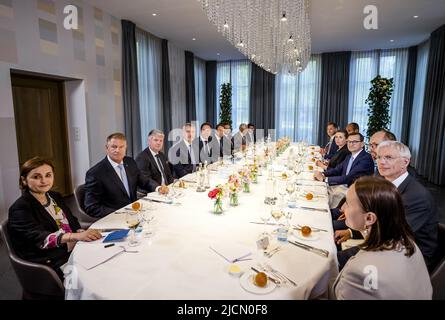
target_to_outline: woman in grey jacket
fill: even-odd
[[[349,260],[335,281],[332,289],[337,299],[432,299],[432,288],[428,272],[422,254],[414,241],[414,235],[406,221],[403,203],[397,188],[391,183],[379,177],[362,177],[355,182],[347,192],[344,210],[346,217],[346,225],[352,229],[360,231],[365,240],[357,254]]]

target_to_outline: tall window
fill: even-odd
[[[408,49],[392,49],[390,50],[385,50],[362,52],[353,52],[351,56],[351,61],[349,91],[349,122],[355,122],[359,124],[361,133],[365,134],[367,129],[368,119],[368,106],[365,102],[369,94],[371,86],[371,80],[379,74],[383,77],[390,78],[394,78],[394,89],[390,104],[390,109],[391,123],[390,130],[398,137],[400,137],[403,114],[403,108],[408,56]]]
[[[219,121],[220,106],[219,102],[221,90],[221,85],[224,83],[232,83],[232,124],[235,132],[241,123],[249,123],[250,84],[251,72],[251,62],[247,60],[240,61],[218,62],[217,67],[217,106],[216,108]]]
[[[205,61],[195,57],[194,62],[194,66],[195,88],[195,95],[197,116],[197,120],[199,124],[201,124],[207,121],[206,114],[206,66]]]
[[[427,70],[428,63],[429,45],[429,41],[427,41],[422,44],[418,46],[418,50],[416,74],[414,97],[413,103],[413,107],[411,117],[410,131],[409,138],[409,146],[411,151],[412,157],[412,164],[417,168],[417,157],[419,149],[421,129],[425,90]]]
[[[142,148],[145,148],[148,132],[154,128],[163,130],[162,97],[162,81],[161,77],[162,71],[162,53],[161,40],[154,36],[140,29],[136,29],[137,56],[138,68],[139,99],[141,123]]]
[[[305,141],[311,143],[315,143],[317,138],[320,101],[321,73],[321,55],[313,55],[310,60],[307,67],[302,73],[297,75],[283,74],[277,75],[276,82],[276,123],[277,137],[289,136],[295,141]]]

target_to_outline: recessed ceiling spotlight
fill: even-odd
[[[412,17],[416,19],[420,17],[418,15],[415,15]]]
[[[390,42],[394,42],[396,40],[391,39]]]
[[[217,56],[220,56],[220,53],[217,53]]]
[[[192,41],[196,41],[196,38],[192,38]]]
[[[157,16],[157,14],[155,13],[153,13],[152,16]]]

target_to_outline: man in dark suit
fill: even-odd
[[[315,179],[328,182],[329,185],[347,185],[348,187],[359,177],[367,175],[372,175],[374,171],[373,161],[371,155],[364,150],[364,137],[359,133],[354,133],[349,135],[347,140],[348,148],[351,153],[345,160],[334,168],[327,170],[323,173],[317,171],[314,175]]]
[[[231,156],[232,152],[232,144],[230,139],[225,136],[224,131],[224,125],[220,123],[217,126],[211,141],[212,154],[213,162],[217,161],[219,159],[217,158],[222,158],[225,156]]]
[[[401,195],[405,207],[406,217],[407,221],[415,235],[415,240],[424,257],[427,267],[431,271],[434,266],[434,255],[437,247],[438,227],[438,213],[430,192],[413,177],[409,175],[407,169],[409,165],[411,156],[409,148],[400,142],[392,141],[384,141],[379,144],[376,157],[380,174],[386,179],[392,182],[398,189]],[[358,251],[357,247],[338,252],[339,264],[344,265],[348,259]],[[359,238],[359,234],[346,230],[337,231],[338,242],[344,241],[351,237],[355,238]]]
[[[161,186],[173,183],[174,179],[170,169],[170,164],[167,158],[161,150],[162,150],[164,143],[164,133],[158,129],[152,129],[149,134],[147,140],[148,147],[139,154],[135,159],[138,167],[143,175],[148,179],[152,180],[156,190]],[[147,190],[142,190],[143,192],[147,192]]]
[[[178,142],[173,145],[170,149],[168,153],[169,162],[173,165],[173,171],[175,177],[180,178],[195,171],[199,160],[199,146],[197,143],[193,143],[194,141],[196,131],[194,126],[190,123],[186,123],[183,127],[183,138]]]
[[[329,141],[323,150],[322,148],[321,150],[323,155],[324,153],[324,159],[328,160],[332,158],[336,153],[338,149],[338,147],[335,141],[335,135],[338,129],[338,128],[337,124],[333,122],[329,122],[327,126],[327,133],[329,137]]]
[[[206,122],[201,125],[200,130],[200,135],[197,139],[199,147],[199,162],[203,164],[206,160],[209,165],[213,162],[213,157],[211,145],[212,139],[211,132],[212,134],[212,126],[208,123]],[[218,158],[216,154],[216,159]],[[196,143],[196,141],[193,142]]]
[[[247,126],[248,128],[246,136],[246,142],[247,144],[251,144],[256,143],[256,135],[255,128],[254,124],[250,123]]]
[[[125,156],[126,150],[126,137],[121,133],[115,133],[108,136],[106,146],[107,156],[93,167],[87,171],[85,181],[85,197],[84,204],[87,214],[93,217],[100,218],[105,216],[137,200],[137,186],[149,191],[154,191],[155,187],[151,180],[145,178],[141,173],[133,159]]]

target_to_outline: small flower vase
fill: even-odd
[[[243,185],[243,192],[246,193],[250,193],[250,186],[249,182],[244,182]]]
[[[258,182],[258,175],[255,171],[252,175],[252,183],[257,184]]]
[[[222,214],[223,212],[223,204],[222,199],[216,199],[214,203],[213,213],[214,212],[216,214]]]
[[[239,201],[238,194],[235,192],[231,193],[230,194],[230,206],[237,206],[239,205]]]

